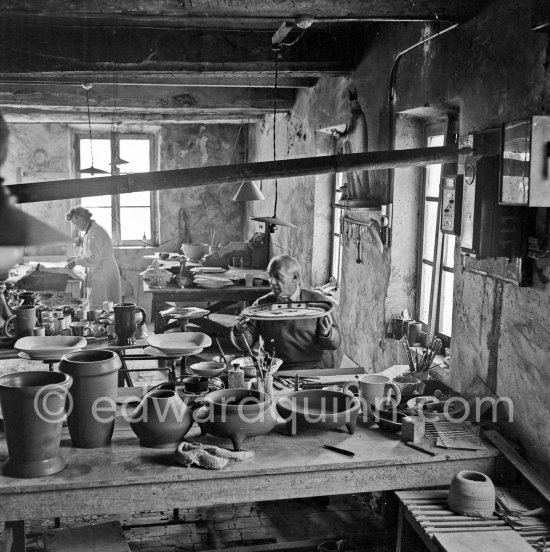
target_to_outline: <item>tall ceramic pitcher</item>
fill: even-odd
[[[147,315],[146,311],[142,308],[133,303],[125,302],[114,305],[115,325],[115,332],[117,336],[117,345],[122,346],[134,344],[136,331],[137,327],[145,324]],[[136,322],[136,313],[142,313],[141,321]]]

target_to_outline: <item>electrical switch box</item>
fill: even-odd
[[[550,207],[550,116],[534,116],[528,119],[505,124],[502,128],[499,202],[508,205],[523,205],[533,207]]]
[[[463,175],[454,175],[442,177],[442,200],[441,223],[441,232],[450,234],[459,235],[461,228],[462,201],[463,191]]]
[[[524,224],[526,217],[526,208],[499,204],[498,200],[500,165],[500,155],[477,155],[466,157],[464,163],[464,182],[462,208],[461,253],[479,258],[516,257],[521,255],[523,245],[526,240],[524,234]]]

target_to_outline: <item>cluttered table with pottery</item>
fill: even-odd
[[[378,374],[363,374],[362,368],[287,372],[277,359],[248,357],[192,364],[177,381],[161,384],[152,389],[117,388],[117,373],[121,361],[113,351],[86,349],[65,354],[56,371],[11,375],[12,380],[0,382],[6,439],[0,438],[0,462],[4,463],[0,484],[0,519],[5,521],[44,517],[159,508],[187,507],[323,495],[446,485],[459,470],[476,470],[492,475],[497,452],[461,423],[457,432],[449,431],[434,405],[445,405],[452,393],[446,388],[427,382],[411,390],[398,380],[408,366],[395,366]],[[186,336],[182,333],[151,336],[150,342],[168,354],[207,344],[192,335],[183,347],[168,336]],[[43,389],[46,384],[51,392],[44,412],[57,414],[53,419],[38,415],[30,428],[37,398],[29,390]],[[98,420],[87,411],[94,393],[104,401]],[[385,397],[391,394],[400,406],[384,424],[391,408]],[[71,392],[72,410],[65,416],[63,412],[67,393]],[[10,439],[10,426],[19,437]],[[371,409],[381,399],[380,409]]]

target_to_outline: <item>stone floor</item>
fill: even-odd
[[[173,511],[158,511],[140,512],[130,515],[63,518],[57,522],[61,527],[74,526],[109,520],[120,520],[130,550],[142,552],[174,552],[227,550],[259,552],[273,550],[281,551],[288,550],[317,551],[320,543],[327,540],[344,540],[341,550],[350,551],[389,552],[394,548],[394,530],[384,526],[381,514],[381,495],[373,493],[254,503],[204,508],[178,509],[176,519]],[[55,519],[43,520],[33,520],[27,523],[27,548],[29,552],[41,552],[45,550],[42,538],[44,531],[55,527]]]

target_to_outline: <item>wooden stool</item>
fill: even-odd
[[[396,552],[402,552],[404,524],[405,520],[412,527],[430,552],[465,552],[473,550],[478,550],[484,552],[521,552],[533,550],[530,545],[503,520],[496,516],[488,518],[481,518],[458,515],[448,509],[447,502],[448,490],[439,490],[397,491],[396,495],[399,500],[399,509],[396,548]],[[475,542],[475,548],[468,547],[468,542]]]

